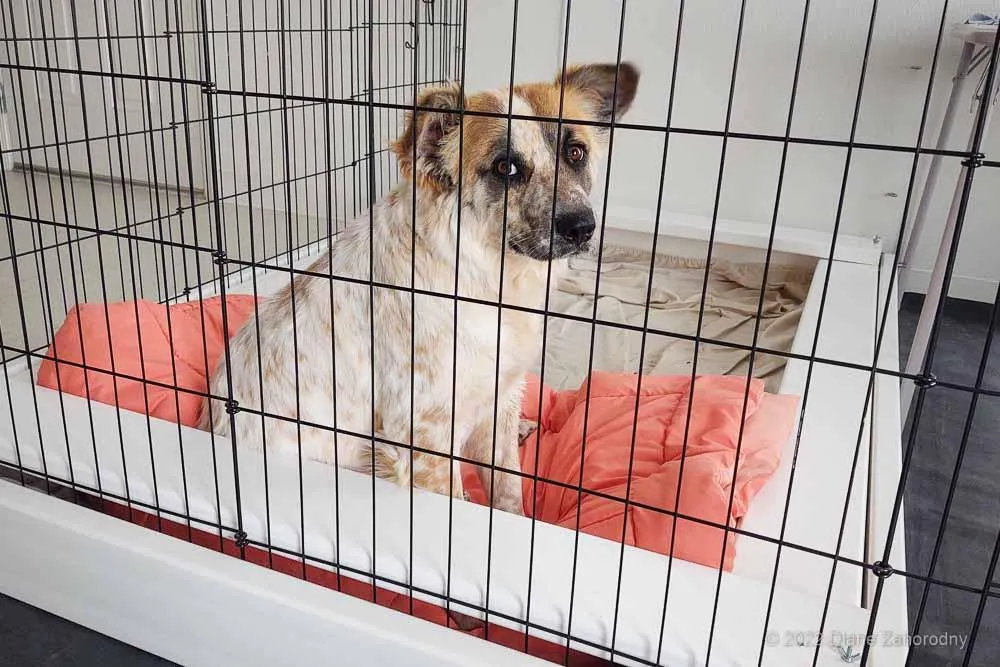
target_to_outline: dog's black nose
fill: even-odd
[[[555,220],[555,230],[560,236],[573,243],[578,244],[586,243],[593,236],[596,226],[594,214],[590,208],[562,212],[557,214]]]

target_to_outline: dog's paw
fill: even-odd
[[[498,494],[493,500],[492,507],[496,510],[521,516],[525,515],[521,498],[514,495],[510,495]]]
[[[521,419],[519,423],[518,432],[518,441],[519,445],[523,443],[526,438],[538,428],[538,422],[533,420]]]

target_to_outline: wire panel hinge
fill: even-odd
[[[886,579],[895,573],[894,568],[888,563],[881,561],[877,561],[872,564],[872,573],[880,579]]]
[[[961,165],[967,168],[975,168],[982,167],[985,161],[986,155],[982,153],[976,153],[976,154],[962,161]]]

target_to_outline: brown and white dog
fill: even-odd
[[[575,65],[554,81],[468,95],[463,104],[456,84],[426,90],[418,97],[417,106],[442,110],[412,114],[394,147],[403,176],[392,192],[365,215],[332,240],[329,252],[310,267],[309,272],[335,278],[300,275],[287,287],[261,304],[258,313],[231,340],[228,371],[224,362],[210,380],[210,394],[225,397],[231,380],[233,397],[240,406],[288,418],[278,420],[239,410],[234,417],[238,445],[300,455],[394,480],[457,497],[463,496],[459,465],[448,460],[449,453],[492,464],[504,469],[519,471],[518,431],[525,372],[536,362],[541,348],[541,315],[483,304],[502,303],[542,310],[550,260],[554,285],[567,257],[587,250],[597,227],[589,196],[607,129],[572,121],[610,121],[623,115],[634,99],[639,76],[634,65]],[[523,511],[519,476],[480,469],[480,477],[495,507],[517,513]],[[228,436],[231,422],[224,403],[213,399],[202,412],[201,427]],[[548,121],[459,114],[460,107],[475,112],[552,118]],[[381,442],[412,443],[414,450]]]

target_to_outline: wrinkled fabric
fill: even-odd
[[[753,345],[756,328],[757,348],[785,352],[790,351],[813,271],[775,263],[769,267],[764,285],[764,263],[736,263],[725,259],[713,258],[705,287],[706,261],[656,254],[650,287],[650,253],[605,244],[601,260],[599,285],[596,257],[571,257],[567,274],[557,284],[551,296],[550,310],[591,319],[597,294],[597,320],[641,328],[645,325],[650,332],[643,341],[642,332],[598,324],[593,330],[594,341],[592,367],[589,362],[591,323],[557,318],[549,318],[544,374],[545,383],[557,389],[574,389],[586,379],[588,369],[605,372],[639,372],[640,352],[644,349],[641,372],[646,375],[691,375],[699,321],[702,317],[697,372],[703,375],[747,375],[751,355],[747,349],[704,342],[709,339],[742,346]],[[759,352],[753,359],[753,376],[764,379],[767,391],[778,391],[785,357]],[[703,287],[705,292],[704,313],[701,308]],[[648,313],[646,306],[647,289],[650,295]]]

